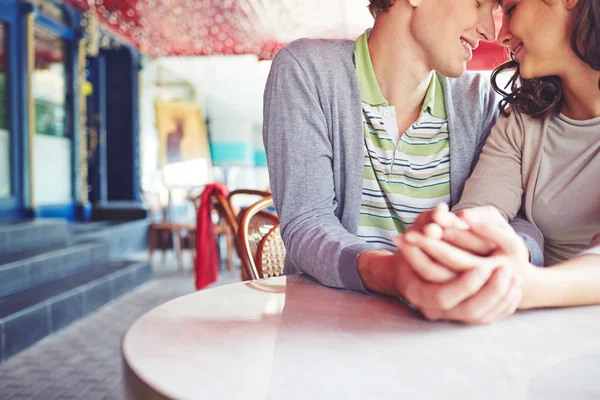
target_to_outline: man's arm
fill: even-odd
[[[397,267],[394,263],[394,254],[386,251],[378,250],[367,251],[361,254],[358,259],[357,266],[359,274],[365,288],[370,292],[383,294],[395,297],[401,297],[402,295],[398,289],[396,273],[397,273]]]
[[[287,257],[295,267],[310,275],[326,286],[366,291],[357,271],[357,260],[361,254],[377,247],[348,232],[335,215],[336,205],[332,160],[335,156],[328,125],[321,106],[327,99],[293,55],[285,48],[278,53],[273,63],[264,94],[264,116],[263,135],[267,156],[272,194],[281,224],[281,231],[287,252]]]

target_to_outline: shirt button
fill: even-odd
[[[385,118],[389,118],[391,115],[391,111],[387,109],[383,111],[383,115]]]

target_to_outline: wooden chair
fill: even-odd
[[[235,233],[237,229],[237,223],[233,211],[229,205],[227,198],[217,194],[212,199],[214,210],[216,210],[219,216],[219,221],[214,225],[216,237],[225,236],[226,240],[226,266],[229,271],[233,271],[233,253],[235,246]],[[186,226],[189,239],[189,244],[193,254],[194,264],[195,266],[196,248],[196,226],[194,225]],[[196,213],[199,211],[201,195],[199,195],[191,199],[194,205]]]
[[[273,204],[272,196],[268,196],[260,200],[249,207],[242,213],[237,237],[238,239],[240,257],[242,261],[242,266],[245,272],[245,280],[252,279],[259,279],[283,275],[283,270],[286,251],[279,230],[279,219],[275,213],[265,210]]]
[[[150,215],[149,240],[149,254],[151,261],[155,251],[158,249],[162,252],[163,263],[165,262],[166,250],[168,250],[171,242],[176,255],[178,265],[178,269],[183,269],[181,255],[183,237],[181,232],[185,229],[179,224],[167,221],[166,210],[161,204],[159,194],[155,192],[144,192],[143,196]]]
[[[215,226],[215,232],[218,236],[225,235],[226,239],[226,250],[227,254],[226,261],[227,268],[231,271],[233,268],[233,252],[236,251],[242,263],[242,279],[245,280],[251,279],[245,275],[247,269],[243,267],[244,262],[240,251],[240,247],[237,238],[237,233],[239,229],[240,215],[239,211],[234,204],[234,199],[244,196],[250,196],[263,198],[270,197],[271,193],[263,191],[248,189],[241,189],[233,191],[226,197],[218,193],[213,196],[213,205],[219,216],[219,221]],[[190,229],[190,240],[195,244],[195,229]],[[193,200],[197,210],[199,205],[200,195]]]
[[[237,234],[238,229],[242,210],[238,209],[235,203],[240,202],[242,198],[249,198],[251,199],[250,203],[246,202],[246,204],[252,204],[261,199],[271,196],[271,192],[249,189],[238,189],[229,193],[227,197],[227,203],[231,212],[231,214],[235,220],[235,224],[234,231]]]

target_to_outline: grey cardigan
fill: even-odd
[[[354,62],[354,42],[350,40],[320,40],[303,39],[292,42],[282,49],[274,59],[264,93],[264,113],[263,136],[267,156],[271,189],[281,224],[281,232],[287,251],[285,273],[306,272],[324,285],[366,292],[357,271],[357,258],[362,252],[380,248],[356,236],[358,225],[363,178],[363,144],[362,109]],[[460,79],[441,79],[449,119],[451,200],[453,205],[459,201],[465,182],[471,173],[486,138],[497,116],[498,98],[492,90],[486,77],[473,73],[465,73]],[[542,253],[542,237],[537,228],[522,219],[514,226],[528,244],[534,262],[538,263]]]

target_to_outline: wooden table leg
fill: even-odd
[[[180,230],[175,230],[173,233],[173,245],[176,256],[178,268],[178,270],[183,270],[182,253],[182,235]]]
[[[154,251],[156,250],[157,240],[157,229],[156,229],[151,226],[149,230],[149,254],[150,260],[152,263]]]
[[[229,272],[233,271],[233,250],[234,246],[233,233],[228,229],[227,228],[226,239],[226,265]]]

